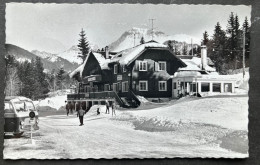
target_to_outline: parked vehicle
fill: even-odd
[[[36,130],[40,129],[39,128],[38,123],[39,123],[38,114],[33,103],[31,99],[25,97],[17,96],[9,96],[5,98],[4,117],[4,134],[7,135],[13,135],[18,137],[22,135],[25,131],[30,131],[31,129]],[[35,113],[34,117],[31,117],[34,115],[29,116],[30,113]]]

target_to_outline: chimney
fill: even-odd
[[[202,45],[201,48],[201,69],[204,70],[205,70],[205,68],[207,65],[207,47],[204,45]]]
[[[105,58],[108,59],[109,57],[109,53],[108,46],[106,46],[105,49]]]

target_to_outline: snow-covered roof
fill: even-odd
[[[194,71],[198,71],[202,69],[200,69],[201,67],[201,58],[197,57],[193,57],[192,59],[182,59],[182,60],[187,66],[188,67],[180,68],[178,69],[180,70],[184,70],[189,71],[187,70]],[[204,69],[206,70],[204,71],[215,72],[216,72],[216,69],[211,67],[207,65],[206,65]]]
[[[32,100],[23,96],[6,96],[5,99],[7,101],[15,101],[13,102],[18,101],[32,101]]]
[[[201,74],[200,72],[194,71],[179,71],[181,72],[176,72],[173,77],[194,77],[207,80],[221,80],[236,81],[237,79],[237,78],[231,75],[220,75],[216,72],[212,72],[208,74]]]
[[[180,72],[175,72],[174,76],[172,77],[191,77],[199,76],[203,75],[199,72],[195,71],[182,71]]]
[[[196,63],[193,62],[193,61],[182,59],[182,61],[188,66],[181,68],[178,69],[181,71],[200,71],[201,70]]]
[[[118,62],[123,65],[127,65],[129,64],[139,56],[145,49],[146,48],[167,48],[167,46],[166,45],[154,42],[150,42],[136,46],[135,47],[124,50],[118,53],[112,58],[110,62]]]
[[[97,60],[100,65],[100,66],[102,70],[105,69],[109,69],[108,64],[109,60],[110,61],[109,59],[105,59],[105,58],[102,54],[94,52],[91,52]],[[81,65],[68,75],[71,77],[71,78],[78,73],[80,73],[80,76],[82,76],[83,71],[86,64],[90,55],[90,52],[89,54],[86,58],[83,64]]]

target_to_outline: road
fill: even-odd
[[[87,114],[84,119],[84,125],[80,127],[78,118],[74,115],[69,116],[61,115],[41,117],[40,120],[40,130],[34,133],[34,137],[33,137],[35,144],[31,144],[29,136],[27,135],[19,139],[5,139],[4,159],[9,159],[31,158],[40,159],[58,159],[63,158],[67,159],[88,158],[160,158],[169,157],[167,158],[178,157],[245,157],[248,155],[227,150],[220,147],[216,139],[206,141],[198,138],[201,134],[205,134],[207,130],[213,131],[221,128],[213,127],[200,127],[199,133],[196,127],[191,127],[190,130],[179,130],[167,132],[151,132],[140,130],[136,130],[131,122],[125,121],[118,117],[113,117],[108,114],[101,113],[101,115],[97,116],[93,114]],[[226,131],[224,128],[222,132]]]

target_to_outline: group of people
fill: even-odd
[[[70,102],[65,101],[66,105],[66,109],[67,115],[68,117],[69,113],[73,114],[74,106],[76,109],[77,113],[77,117],[79,117],[80,125],[80,126],[84,125],[83,123],[84,115],[85,115],[87,111],[85,106],[84,105],[84,104],[77,103],[76,105],[75,105]],[[111,102],[113,103],[110,105],[109,103],[106,99],[105,103],[106,105],[106,114],[109,114],[109,111],[111,105],[112,113],[112,117],[113,116],[117,115],[115,113],[115,109],[116,107],[115,102]],[[97,111],[97,115],[101,114],[100,113],[100,110],[98,106]]]
[[[69,102],[66,104],[66,108],[67,115],[68,117],[69,113],[73,114],[74,105],[70,102]],[[66,100],[65,103],[67,102]]]
[[[115,115],[116,117],[115,110],[116,106],[115,108],[115,102],[112,102],[111,109],[112,107],[112,116]],[[109,114],[109,110],[110,106],[109,102],[106,100],[106,114]]]
[[[82,105],[79,103],[78,103],[75,105],[73,104],[70,102],[65,101],[66,104],[67,102],[66,107],[66,112],[68,117],[69,113],[73,114],[74,106],[76,107],[77,114],[77,118],[78,116],[80,121],[80,126],[84,125],[83,122],[84,115],[86,112],[86,110],[83,110],[83,105]]]

